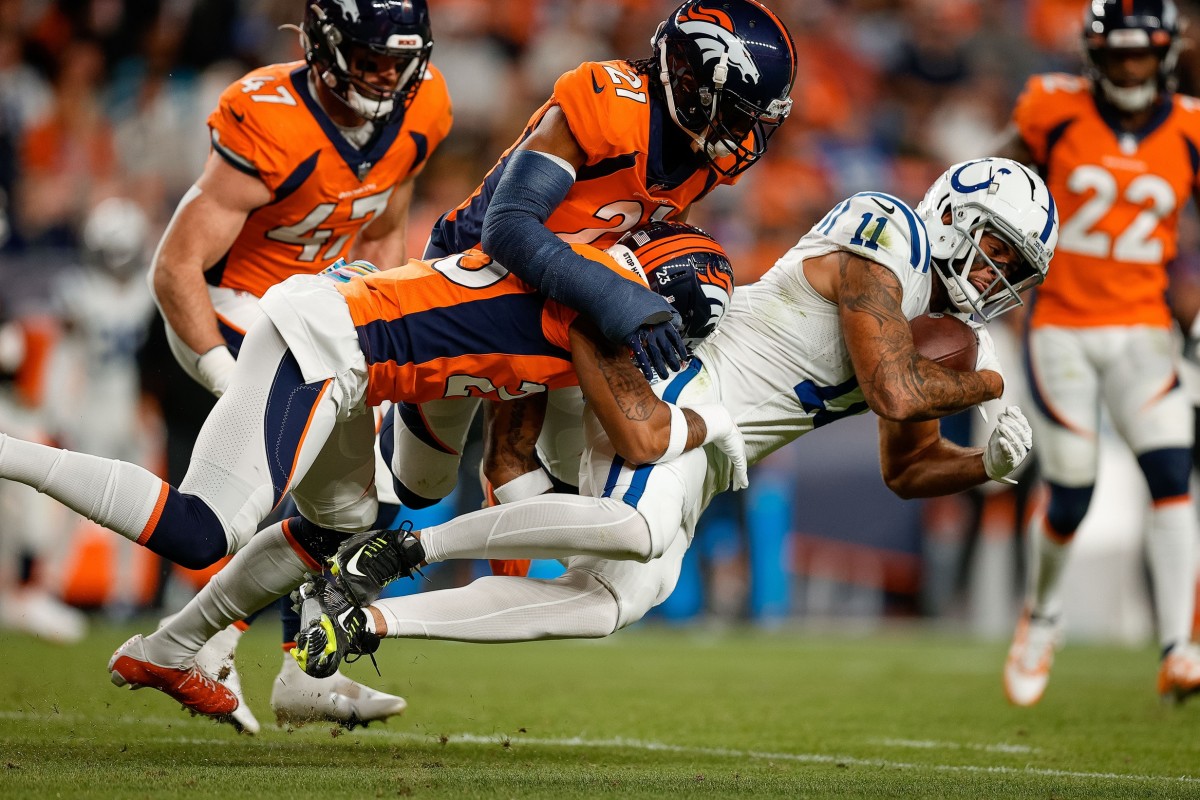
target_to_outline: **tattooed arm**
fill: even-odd
[[[581,388],[588,403],[619,455],[631,463],[639,464],[652,462],[664,454],[668,447],[671,422],[670,406],[655,395],[638,367],[631,360],[626,345],[612,343],[604,338],[588,319],[581,317],[570,328],[571,353]],[[689,450],[702,445],[708,432],[704,419],[689,409],[682,409],[689,426],[685,449]]]
[[[960,372],[948,369],[920,355],[914,345],[909,324],[901,311],[901,288],[897,276],[881,265],[843,251],[837,251],[805,262],[805,274],[816,289],[837,304],[842,332],[864,397],[871,409],[884,419],[900,422],[931,420],[957,412],[999,396],[1003,388],[1002,376],[992,371]]]
[[[502,486],[516,478],[541,468],[535,454],[536,445],[544,420],[548,398],[546,392],[510,401],[484,403],[484,427],[482,468],[484,476],[492,487]]]

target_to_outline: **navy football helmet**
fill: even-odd
[[[789,114],[793,103],[790,95],[796,74],[795,45],[787,28],[775,14],[755,0],[687,0],[661,23],[652,40],[658,73],[671,119],[693,139],[696,151],[703,152],[718,171],[727,176],[739,174],[757,161],[765,152],[769,138]],[[717,162],[734,155],[733,165],[721,167]]]
[[[657,221],[627,232],[608,251],[619,263],[629,265],[644,275],[650,287],[670,303],[682,317],[684,342],[691,348],[698,346],[716,327],[729,307],[734,287],[733,269],[722,247],[708,233],[697,227],[679,222]]]
[[[364,120],[384,122],[401,116],[412,101],[426,73],[433,44],[431,25],[426,0],[310,0],[301,29],[307,62],[315,68],[320,78],[342,102]],[[378,76],[394,69],[397,76],[395,83],[381,84]]]
[[[1090,0],[1084,18],[1083,41],[1086,58],[1086,72],[1110,102],[1122,111],[1135,112],[1148,108],[1160,94],[1174,91],[1174,71],[1182,44],[1180,15],[1173,0]],[[1106,62],[1113,50],[1152,50],[1159,59],[1157,78],[1139,86],[1125,87],[1115,85],[1105,72]]]

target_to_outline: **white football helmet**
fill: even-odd
[[[956,164],[941,175],[916,209],[928,229],[933,267],[945,285],[954,306],[963,313],[976,314],[985,322],[1023,303],[1019,293],[1044,281],[1058,238],[1059,217],[1054,201],[1042,178],[1022,164],[1005,158],[984,158]],[[1021,258],[1020,263],[1005,271],[999,270],[979,245],[984,233],[992,233],[1013,247]],[[978,257],[994,269],[995,279],[980,292],[967,279]]]
[[[127,198],[111,197],[102,201],[88,214],[83,227],[82,238],[84,257],[88,264],[107,271],[117,278],[125,279],[147,266],[146,251],[147,238],[149,234],[149,221],[137,203]]]

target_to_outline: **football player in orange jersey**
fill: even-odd
[[[1146,537],[1162,656],[1157,689],[1165,699],[1180,699],[1200,690],[1200,653],[1191,642],[1197,526],[1189,495],[1189,455],[1194,423],[1179,381],[1166,301],[1167,265],[1176,255],[1179,215],[1200,184],[1200,100],[1173,94],[1173,72],[1181,43],[1179,15],[1173,0],[1092,0],[1084,18],[1085,76],[1043,75],[1032,77],[1013,114],[1015,156],[1039,167],[1058,203],[1063,220],[1053,273],[1039,290],[1032,311],[1026,352],[1036,409],[1031,418],[1051,499],[1030,525],[1031,567],[1026,602],[1004,669],[1005,693],[1014,705],[1035,705],[1043,695],[1061,633],[1062,577],[1072,538],[1088,510],[1096,478],[1100,402],[1108,408],[1116,429],[1135,454],[1152,498]]]
[[[727,455],[735,489],[745,485],[745,448],[736,425],[722,405],[702,404],[683,409],[658,399],[622,345],[608,343],[587,317],[545,297],[478,250],[427,262],[415,261],[396,269],[355,276],[354,265],[336,265],[329,275],[295,275],[262,297],[263,315],[248,333],[228,388],[204,424],[186,477],[177,490],[141,467],[0,435],[0,476],[34,487],[102,525],[185,567],[201,568],[245,547],[247,555],[218,573],[182,612],[149,638],[133,637],[115,653],[109,667],[116,684],[159,688],[197,712],[228,719],[241,705],[236,695],[196,666],[195,654],[214,633],[299,586],[306,572],[316,571],[347,534],[372,529],[377,517],[373,406],[383,400],[421,402],[448,396],[482,396],[499,400],[538,395],[563,386],[580,385],[618,452],[632,463],[654,462],[712,442]],[[669,292],[690,336],[706,336],[727,305],[733,272],[720,246],[697,229],[675,223],[672,233],[680,243],[669,261],[655,265],[655,272],[673,276],[659,287]],[[627,281],[649,284],[632,247],[618,244],[606,252],[581,244],[574,251]],[[258,525],[289,491],[302,513],[256,532]]]
[[[686,0],[669,15],[652,38],[653,55],[647,59],[587,62],[559,77],[552,96],[534,113],[523,133],[466,201],[440,218],[431,235],[426,258],[478,246],[550,296],[592,317],[611,342],[628,342],[647,376],[678,368],[682,351],[664,300],[588,264],[571,251],[569,242],[607,247],[628,230],[654,220],[685,219],[690,206],[720,185],[733,183],[765,154],[769,138],[790,113],[797,61],[792,37],[779,17],[757,0]],[[449,494],[457,483],[458,464],[478,401],[448,400],[389,411],[383,430],[394,424],[402,428],[395,451],[383,453],[395,474],[422,480],[396,487],[403,504],[422,509]],[[583,444],[580,395],[576,389],[553,392],[538,448],[547,472],[538,469],[508,486],[495,488],[498,499],[515,500],[549,490],[552,476],[563,485],[577,484]],[[385,447],[393,437],[381,435]]]
[[[154,258],[152,284],[174,354],[186,372],[219,397],[227,386],[244,334],[259,315],[258,298],[271,286],[296,273],[312,273],[342,255],[398,265],[407,258],[406,226],[415,177],[451,127],[450,99],[442,75],[428,62],[433,43],[426,0],[309,0],[300,31],[306,61],[271,65],[254,70],[225,90],[209,119],[212,149],[203,173],[180,203]],[[403,709],[402,699],[378,693],[341,676],[320,686],[306,682],[286,657],[271,698],[275,712],[292,719],[325,718],[344,723],[387,717]],[[236,690],[239,681],[230,655],[241,632],[233,627],[207,649],[205,656]],[[244,702],[238,711],[239,721],[250,732],[259,727]],[[284,640],[295,637],[295,617],[286,610]]]

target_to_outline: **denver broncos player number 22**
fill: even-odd
[[[258,299],[267,289],[293,274],[317,272],[336,257],[366,258],[382,264],[402,264],[406,257],[406,225],[414,179],[451,127],[450,102],[445,82],[429,61],[433,41],[426,0],[309,0],[299,32],[307,60],[257,68],[225,89],[209,119],[212,149],[202,175],[182,200],[155,256],[152,282],[174,355],[185,371],[215,395],[225,392],[245,332],[259,315]],[[398,713],[404,702],[338,676],[339,684],[310,685],[286,661],[271,700],[277,714],[294,719],[317,718],[352,724]],[[210,651],[233,687],[237,680],[228,649],[218,654],[216,640]],[[248,731],[259,726],[244,702],[235,718]],[[239,634],[233,627],[225,638],[235,643]]]
[[[1096,478],[1100,402],[1107,406],[1116,429],[1137,457],[1153,501],[1146,534],[1162,657],[1157,689],[1164,698],[1181,698],[1200,690],[1200,653],[1190,642],[1195,574],[1196,521],[1188,492],[1193,419],[1178,378],[1166,301],[1167,265],[1176,255],[1180,211],[1200,186],[1200,101],[1172,93],[1181,22],[1174,0],[1094,0],[1087,4],[1084,22],[1085,76],[1041,75],[1031,78],[1014,111],[1014,156],[1038,166],[1059,203],[1063,221],[1054,273],[1038,291],[1026,347],[1036,408],[1030,419],[1040,445],[1041,470],[1050,487],[1049,505],[1030,525],[1031,569],[1025,607],[1004,670],[1005,693],[1015,705],[1033,705],[1043,696],[1060,633],[1063,575],[1072,540],[1089,507]]]

